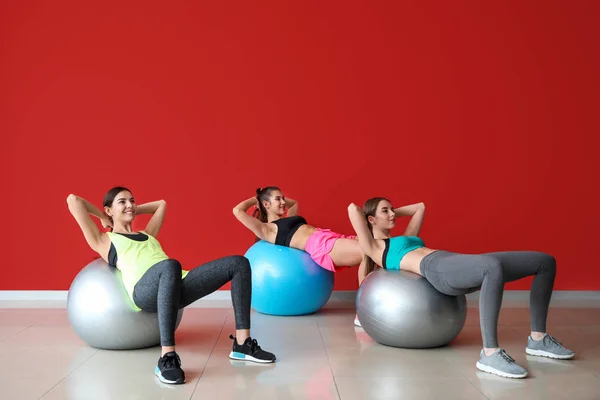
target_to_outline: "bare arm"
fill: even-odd
[[[286,204],[287,208],[288,206],[287,217],[299,215],[298,214],[298,202],[295,200],[287,197],[285,198]]]
[[[90,216],[93,215],[99,218],[102,222],[104,227],[112,225],[108,217],[97,208],[86,200],[71,193],[67,198],[67,202],[69,210],[80,227],[89,246],[104,258],[107,256],[110,241],[107,235],[101,232]]]
[[[423,202],[419,202],[421,203],[416,203],[414,204],[401,207],[394,209],[394,212],[397,217],[408,216],[412,216],[418,211],[421,209],[424,209],[425,206]]]
[[[363,257],[363,259],[359,265],[358,270],[358,282],[359,286],[361,285],[363,281],[366,277],[367,273],[366,268],[366,257]]]
[[[410,216],[411,219],[404,233],[404,236],[418,236],[422,226],[424,218],[425,206],[423,202],[414,204],[398,208],[394,210],[396,216]]]
[[[158,234],[162,226],[166,212],[167,205],[164,200],[160,200],[142,204],[137,206],[136,211],[137,214],[153,214],[149,221],[145,229],[146,232],[152,236],[156,237]]]
[[[247,228],[253,232],[256,236],[263,240],[267,239],[269,228],[267,224],[260,221],[247,213],[249,208],[258,204],[258,200],[255,196],[243,201],[237,205],[233,209],[233,213],[238,220]]]
[[[365,217],[361,209],[356,204],[352,203],[348,208],[349,217],[352,225],[357,235],[360,247],[366,255],[373,259],[377,264],[382,265],[382,259],[384,248],[383,242],[375,239],[370,231]]]

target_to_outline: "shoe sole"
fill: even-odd
[[[158,369],[159,368],[155,369],[155,374],[161,382],[165,383],[166,384],[182,384],[186,383],[186,382],[185,378],[183,381],[171,381],[164,378]]]
[[[230,359],[241,361],[249,361],[264,364],[268,363],[272,363],[276,360],[263,360],[256,358],[252,356],[237,352],[232,351],[229,356]]]
[[[528,375],[528,371],[522,374],[513,374],[501,371],[492,367],[483,364],[477,361],[476,365],[477,369],[481,370],[481,371],[496,375],[502,377],[507,378],[520,379],[524,378]]]
[[[569,355],[560,355],[548,352],[541,350],[535,350],[528,348],[526,348],[526,353],[533,356],[538,356],[550,358],[555,359],[559,359],[564,360],[573,358],[575,354],[574,353]]]

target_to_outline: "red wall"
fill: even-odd
[[[104,192],[116,183],[130,186],[139,202],[165,198],[170,208],[160,239],[168,254],[189,268],[216,257],[245,252],[254,239],[234,218],[230,209],[260,186],[280,185],[288,196],[299,200],[301,212],[312,224],[351,234],[346,205],[377,195],[388,196],[397,205],[424,200],[428,207],[422,236],[430,247],[468,253],[513,249],[536,249],[554,254],[560,266],[555,289],[600,289],[596,250],[599,217],[595,186],[600,165],[596,142],[599,100],[598,2],[594,1],[412,2],[201,2],[116,2],[111,5],[70,0],[55,2],[0,2],[0,91],[2,252],[0,290],[67,289],[76,272],[93,258],[64,200],[71,191],[100,205]],[[356,289],[355,268],[336,275],[336,290]],[[508,285],[512,289],[528,289],[529,281]]]

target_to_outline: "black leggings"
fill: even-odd
[[[529,276],[535,275],[530,292],[530,303],[531,331],[546,333],[546,321],[556,273],[556,263],[554,258],[546,253],[523,251],[489,253],[478,255],[469,255],[457,254],[444,251],[437,251],[426,256],[421,262],[420,270],[422,275],[439,291],[445,294],[453,296],[466,294],[477,290],[481,290],[479,302],[480,323],[484,347],[489,348],[498,348],[497,327],[505,283]]]
[[[134,288],[133,297],[135,304],[145,312],[158,313],[158,317],[161,341],[161,346],[175,346],[174,335],[178,310],[217,290],[231,280],[231,294],[236,324],[236,329],[250,329],[250,309],[252,285],[251,280],[251,273],[249,261],[244,256],[229,256],[206,263],[191,270],[182,281],[182,265],[176,260],[170,259],[159,262],[150,268],[137,283]]]

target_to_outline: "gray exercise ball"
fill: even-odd
[[[358,318],[366,333],[377,342],[389,346],[405,348],[429,348],[443,346],[455,339],[462,329],[466,319],[467,309],[465,296],[448,296],[438,291],[422,276],[406,271],[394,271],[379,269],[367,276],[358,291],[356,302]]]
[[[156,346],[160,344],[160,338],[157,313],[142,312],[137,310],[126,291],[121,278],[121,271],[111,267],[101,259],[97,259],[89,264],[79,272],[73,281],[68,293],[67,306],[68,319],[72,327],[80,338],[90,346],[101,349],[120,350],[138,349]],[[183,309],[178,312],[176,328],[182,319]]]

